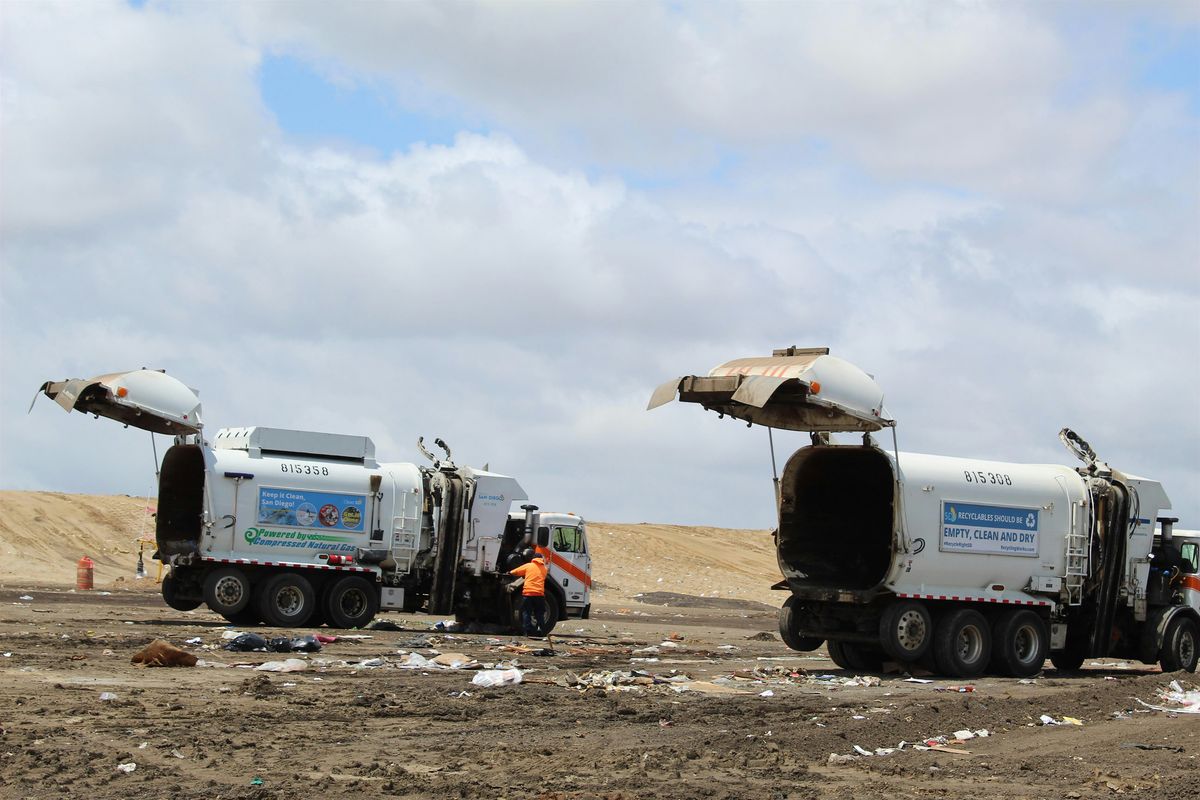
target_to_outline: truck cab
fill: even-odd
[[[539,536],[548,537],[548,546],[536,548],[546,559],[549,569],[547,577],[564,611],[564,617],[572,616],[586,619],[590,617],[591,561],[584,519],[576,514],[560,512],[541,512],[539,516]],[[509,524],[513,530],[519,530],[525,518],[520,514],[514,512],[509,515]]]

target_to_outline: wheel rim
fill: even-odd
[[[275,607],[281,615],[287,617],[293,617],[298,615],[303,611],[305,603],[303,593],[298,586],[284,586],[275,593]]]
[[[1019,661],[1023,664],[1027,664],[1036,659],[1039,650],[1040,638],[1038,631],[1031,625],[1023,625],[1015,632],[1013,644],[1014,653]]]
[[[970,664],[976,663],[980,659],[983,648],[983,637],[979,628],[974,625],[966,625],[961,628],[957,637],[956,646],[956,651],[961,663]]]
[[[905,651],[914,652],[919,649],[926,639],[928,632],[924,616],[918,611],[913,608],[901,614],[898,621],[896,633],[897,642]]]
[[[1185,629],[1181,634],[1179,640],[1178,652],[1180,664],[1186,667],[1192,664],[1196,656],[1196,638],[1194,632],[1189,629]]]
[[[359,589],[349,589],[343,593],[340,599],[339,606],[342,613],[351,618],[357,617],[363,613],[367,605],[367,599],[365,594]]]
[[[214,591],[216,597],[220,603],[228,607],[236,606],[242,599],[244,595],[244,589],[243,582],[235,576],[225,576],[217,581]]]

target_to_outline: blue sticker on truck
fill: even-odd
[[[961,502],[943,501],[939,548],[942,552],[957,552],[1035,557],[1039,556],[1040,509],[985,505]]]
[[[363,532],[365,521],[366,496],[269,487],[259,487],[257,523],[329,531]]]

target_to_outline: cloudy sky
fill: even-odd
[[[415,437],[444,436],[460,460],[515,474],[540,505],[605,519],[769,527],[773,515],[766,433],[681,404],[644,412],[650,391],[666,378],[788,345],[822,346],[872,372],[885,390],[902,449],[1018,461],[1071,463],[1055,434],[1071,425],[1117,468],[1162,480],[1186,526],[1200,528],[1200,8],[1196,3],[389,3],[3,3],[0,21],[0,487],[145,494],[154,482],[150,435],[29,401],[41,381],[158,366],[200,389],[209,426],[258,424],[370,435],[385,460],[416,460]],[[776,438],[785,455],[800,437]]]

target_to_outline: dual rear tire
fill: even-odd
[[[322,587],[317,587],[302,573],[289,571],[263,575],[260,583],[253,585],[248,574],[239,568],[230,566],[216,569],[209,573],[204,582],[203,599],[210,609],[237,625],[249,625],[261,622],[278,627],[318,626],[326,623],[335,628],[362,628],[373,620],[379,609],[379,591],[373,583],[358,575],[343,575]]]

